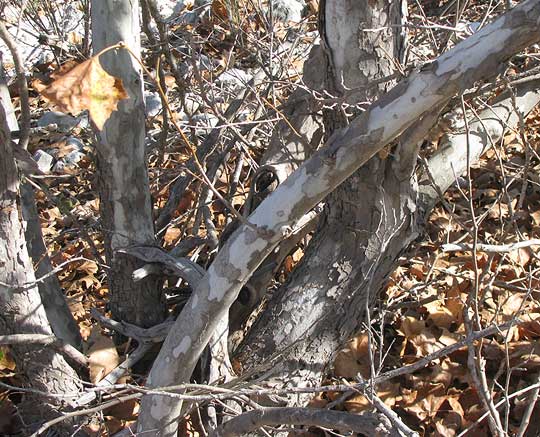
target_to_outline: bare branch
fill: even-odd
[[[345,129],[332,137],[328,145],[301,166],[262,203],[249,218],[250,226],[243,225],[229,238],[186,305],[168,336],[150,373],[148,384],[153,387],[188,381],[199,357],[223,315],[227,312],[245,283],[253,272],[280,241],[293,230],[297,221],[379,150],[400,134],[416,120],[433,107],[441,104],[457,93],[462,92],[477,81],[493,76],[501,62],[517,52],[540,39],[537,29],[540,18],[540,2],[529,0],[520,4],[500,18],[484,28],[405,80],[376,102]],[[175,436],[182,406],[180,402],[161,396],[144,396],[137,431],[156,430],[156,436]]]
[[[304,408],[287,408],[269,407],[255,410],[244,413],[228,421],[209,434],[210,437],[231,437],[238,436],[266,425],[271,425],[275,426],[284,425],[305,425],[356,432],[371,435],[377,435],[380,421],[374,414],[357,415],[345,412],[322,409]]]

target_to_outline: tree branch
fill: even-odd
[[[452,96],[465,90],[479,80],[492,77],[500,64],[514,54],[540,39],[537,29],[540,22],[540,1],[528,0],[519,5],[408,78],[376,102],[345,129],[331,137],[328,145],[303,164],[262,203],[249,218],[250,226],[243,225],[229,238],[186,305],[168,336],[152,369],[147,382],[152,387],[188,381],[199,357],[214,331],[219,321],[237,297],[240,290],[253,272],[279,242],[293,230],[297,221],[379,150],[395,138],[420,117]],[[175,436],[182,404],[176,400],[160,396],[144,396],[138,424],[138,432],[153,430],[156,436]]]

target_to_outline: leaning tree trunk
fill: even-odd
[[[324,147],[303,164],[264,201],[230,237],[221,249],[185,306],[168,335],[146,381],[151,388],[188,382],[200,355],[247,280],[278,243],[288,236],[307,213],[375,154],[418,121],[428,116],[455,94],[462,92],[479,80],[494,77],[499,65],[512,55],[540,39],[537,29],[540,22],[540,3],[536,0],[526,0],[437,59],[411,75],[375,102],[345,128],[332,136]],[[183,401],[161,394],[148,394],[143,396],[137,429],[158,436],[176,436]],[[425,132],[429,123],[421,122],[416,134]],[[393,212],[382,210],[381,217]]]
[[[34,272],[25,241],[17,169],[15,165],[9,132],[3,107],[0,104],[0,334],[40,334],[51,335],[52,331],[36,284]],[[61,405],[69,401],[69,394],[75,398],[82,387],[76,373],[54,349],[33,344],[20,344],[12,347],[15,357],[17,369],[23,379],[22,384],[42,392],[45,396],[27,392],[18,408],[27,427],[27,436],[43,422],[58,416]],[[62,435],[72,435],[73,431],[67,422],[60,431]],[[67,395],[65,399],[47,396],[48,394]]]
[[[143,85],[139,64],[125,50],[119,49],[101,55],[100,62],[108,73],[121,79],[129,95],[128,99],[119,102],[117,111],[113,112],[101,131],[97,132],[97,159],[100,205],[107,261],[109,265],[110,306],[113,318],[129,322],[144,327],[150,327],[162,321],[165,315],[165,304],[157,278],[151,276],[134,283],[131,273],[141,265],[139,261],[116,252],[120,248],[135,245],[154,245],[155,241],[144,141],[145,137]],[[93,53],[122,41],[136,54],[140,53],[140,34],[138,0],[93,0],[92,6]]]
[[[381,284],[391,268],[397,251],[393,249],[393,256],[386,256],[385,252],[389,246],[397,245],[401,247],[417,235],[411,228],[410,215],[414,212],[415,196],[413,173],[416,155],[403,156],[408,150],[394,150],[392,157],[383,158],[375,156],[329,196],[318,231],[312,240],[303,259],[288,281],[275,294],[239,350],[239,360],[250,369],[265,362],[278,350],[288,351],[274,368],[274,378],[300,387],[319,384],[324,371],[341,345],[353,334],[363,320],[367,306],[376,296],[369,293],[371,284]],[[401,62],[405,36],[398,31],[406,13],[404,1],[337,0],[330,2],[321,2],[320,25],[321,38],[325,44],[327,57],[327,90],[341,98],[346,90],[357,90],[354,94],[348,93],[346,103],[372,101],[393,84],[388,82],[373,86],[371,82],[394,74],[395,60]],[[349,123],[343,109],[330,108],[324,111],[326,133],[328,137]],[[295,402],[304,402],[303,397],[294,397]],[[363,29],[385,29],[369,33]]]

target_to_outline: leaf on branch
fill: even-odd
[[[102,68],[98,56],[94,56],[63,74],[59,75],[49,86],[41,90],[42,96],[50,101],[63,111],[77,114],[84,110],[88,110],[91,117],[97,128],[102,130],[104,124],[113,111],[117,110],[117,105],[120,100],[129,98],[121,79],[111,76]]]

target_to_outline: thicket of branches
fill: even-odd
[[[539,2],[422,1],[409,4],[405,15],[402,2],[360,2],[366,10],[344,9],[350,2],[220,0],[185,2],[143,1],[132,11],[126,1],[35,1],[1,3],[0,36],[4,42],[0,163],[0,323],[0,435],[45,435],[52,430],[64,435],[249,435],[459,435],[534,436],[540,428],[536,403],[540,388],[539,305],[540,158],[538,154]],[[352,22],[354,39],[342,30]]]

